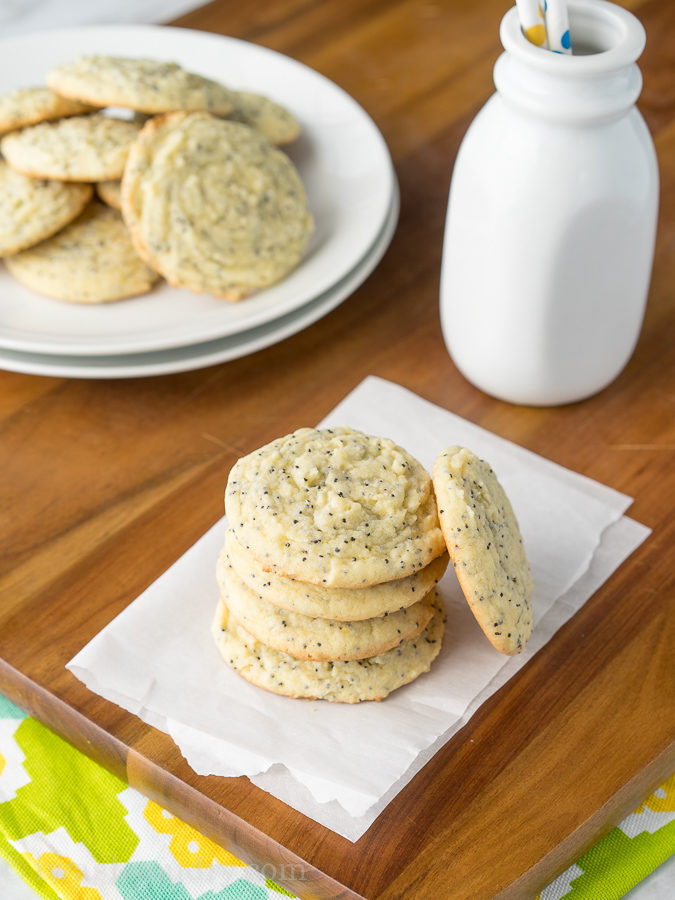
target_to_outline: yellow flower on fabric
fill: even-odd
[[[645,812],[645,807],[654,812],[675,812],[675,773],[652,793],[635,812],[640,813]]]
[[[0,752],[0,773],[1,775],[5,767],[6,763],[6,761],[2,754]]]
[[[45,852],[37,859],[30,853],[25,853],[24,857],[58,895],[62,900],[103,900],[102,895],[94,888],[82,886],[83,873],[71,859],[55,853]]]
[[[148,801],[144,811],[145,818],[156,832],[173,835],[168,848],[176,860],[183,868],[208,868],[215,862],[229,866],[246,866],[242,861],[162,807],[152,801]]]

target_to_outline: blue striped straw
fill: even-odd
[[[548,48],[554,52],[572,54],[569,27],[569,21],[566,0],[543,0],[546,28],[548,40]]]
[[[518,11],[522,32],[533,45],[548,48],[546,25],[542,8],[538,0],[516,0],[516,4]],[[545,0],[540,1],[545,5]]]

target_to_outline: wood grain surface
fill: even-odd
[[[648,30],[640,107],[655,138],[661,172],[661,207],[653,280],[642,337],[627,368],[609,388],[583,403],[548,409],[515,407],[484,395],[461,378],[445,350],[439,326],[438,299],[442,237],[450,174],[461,136],[490,93],[505,0],[268,0],[240,4],[217,0],[175,23],[244,38],[291,55],[336,81],[372,115],[391,149],[402,193],[401,224],[378,270],[343,305],[309,329],[273,347],[233,362],[190,373],[123,381],[69,380],[0,372],[0,496],[2,548],[0,564],[0,691],[111,769],[304,898],[529,898],[633,808],[650,788],[675,769],[673,572],[675,473],[675,5],[669,0],[626,1]],[[236,457],[296,427],[317,422],[369,373],[388,378],[516,443],[635,497],[630,515],[654,529],[651,536],[528,665],[484,705],[397,797],[360,840],[351,844],[241,779],[198,777],[187,767],[171,739],[90,692],[63,667],[67,661],[221,517],[226,476]]]

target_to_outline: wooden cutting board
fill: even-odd
[[[462,379],[444,349],[436,310],[447,187],[458,141],[489,93],[503,3],[319,0],[231,4],[218,0],[178,23],[254,40],[299,58],[344,86],[372,114],[392,150],[402,194],[401,220],[390,251],[371,278],[341,307],[301,334],[247,358],[202,371],[129,381],[77,381],[0,372],[0,691],[137,787],[303,898],[530,898],[632,809],[675,768],[675,632],[673,567],[675,475],[674,379],[672,286],[675,282],[675,98],[670,50],[675,39],[675,12],[668,0],[630,3],[648,29],[641,108],[654,135],[661,167],[662,201],[653,281],[643,335],[627,370],[608,390],[586,402],[556,409],[517,408],[486,397]],[[317,422],[368,374],[379,374],[497,433],[636,498],[630,513],[654,533],[529,664],[491,698],[395,799],[359,841],[352,843],[304,817],[243,779],[199,778],[187,766],[169,738],[85,689],[64,667],[64,663],[220,518],[226,473],[239,455],[296,427]]]

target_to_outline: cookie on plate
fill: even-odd
[[[224,601],[219,601],[212,627],[212,633],[219,651],[228,664],[251,683],[275,693],[287,696],[350,703],[382,699],[398,688],[414,680],[429,669],[440,650],[444,628],[444,609],[440,597],[436,596],[433,601],[434,613],[428,625],[421,634],[382,654],[364,659],[344,661],[325,661],[301,660],[266,646],[253,637],[232,618]]]
[[[146,293],[160,277],[136,255],[119,212],[94,200],[77,219],[52,237],[30,248],[4,259],[9,272],[26,287],[53,298],[76,303],[97,304]]]
[[[529,637],[532,626],[532,579],[518,523],[507,495],[491,467],[466,448],[451,446],[441,452],[434,463],[432,475],[441,526],[459,583],[470,607],[480,626],[493,645],[504,654],[515,654],[522,650]]]
[[[372,436],[344,426],[324,429],[303,428],[276,440],[238,460],[229,473],[224,503],[229,524],[239,543],[270,572],[327,587],[357,588],[410,576],[446,552],[430,477],[419,461],[389,439]]]
[[[122,182],[122,211],[139,254],[171,284],[235,301],[282,279],[299,263],[314,226],[301,180],[290,159],[252,128],[201,112],[190,113],[180,112],[150,119],[132,146]]]
[[[96,107],[60,96],[45,87],[29,87],[16,89],[0,96],[0,135],[45,121],[50,121],[94,111]]]
[[[264,571],[262,565],[239,544],[232,530],[228,529],[225,536],[225,551],[234,570],[241,579],[254,593],[277,607],[311,617],[345,621],[368,619],[386,615],[411,606],[427,595],[441,580],[448,564],[448,554],[444,553],[409,576],[362,588],[329,588],[295,580]]]
[[[95,187],[98,195],[106,204],[120,211],[121,211],[121,180],[108,180],[106,181],[98,182]]]
[[[96,55],[82,57],[50,69],[46,79],[48,87],[62,96],[101,106],[114,106],[132,109],[142,113],[155,114],[181,110],[205,110],[221,115],[227,114],[233,106],[229,90],[224,85],[203,76],[187,71],[177,63],[151,59]]]
[[[92,185],[32,179],[11,169],[4,161],[0,159],[0,256],[13,254],[40,242],[54,234],[78,216],[89,202],[93,192]]]
[[[97,182],[121,177],[130,147],[142,127],[140,123],[95,114],[87,116],[77,116],[53,122],[45,122],[5,135],[0,142],[0,150],[12,168],[31,177],[71,181]]]
[[[300,133],[300,127],[298,122],[288,110],[265,96],[247,91],[232,91],[233,110],[228,114],[228,119],[240,122],[254,128],[262,133],[273,145],[284,145],[297,139]]]
[[[354,621],[342,621],[311,617],[278,608],[258,596],[236,575],[223,550],[217,563],[217,578],[221,596],[234,620],[264,645],[302,659],[337,661],[363,658],[378,655],[415,637],[426,627],[433,613],[432,605],[433,591],[410,607],[378,617]]]

